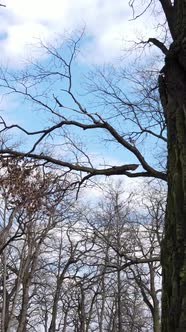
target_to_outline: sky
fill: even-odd
[[[81,53],[78,59],[80,69],[83,71],[88,69],[95,65],[102,65],[112,63],[118,65],[125,52],[124,49],[130,47],[133,40],[146,39],[156,36],[158,32],[156,28],[156,17],[150,16],[148,12],[137,19],[133,19],[133,12],[129,5],[127,0],[57,0],[50,1],[48,0],[2,0],[1,3],[5,4],[6,8],[0,7],[1,24],[0,33],[0,46],[1,52],[0,59],[0,63],[13,71],[17,69],[23,70],[28,59],[32,58],[36,61],[46,61],[43,57],[43,53],[38,46],[41,41],[47,44],[51,45],[64,36],[80,30],[85,29],[85,36]],[[18,120],[21,124],[28,124],[34,127],[42,125],[47,120],[42,115],[32,112],[32,105],[26,108],[21,103],[19,97],[10,95],[6,98],[1,98],[0,110],[5,114],[9,124]],[[107,164],[127,163],[134,162],[134,159],[129,160],[129,154],[125,153],[125,161],[117,148],[114,153],[108,144],[102,148],[107,156]],[[98,142],[96,147],[89,146],[89,151],[98,164],[102,167],[104,163],[102,156],[96,156],[96,152],[100,149]],[[140,14],[145,8],[140,4],[145,4],[145,1],[136,1],[135,15]],[[78,86],[80,76],[76,73],[75,78]],[[91,140],[94,141],[94,133]],[[26,143],[20,140],[20,143]]]
[[[85,27],[86,34],[88,38],[84,50],[84,59],[90,63],[100,63],[112,61],[120,56],[126,40],[131,41],[136,39],[136,35],[149,37],[148,35],[151,30],[154,35],[155,22],[149,15],[145,15],[137,20],[131,20],[133,16],[132,10],[129,6],[127,0],[92,0],[55,0],[51,1],[47,0],[3,0],[7,7],[0,10],[1,20],[0,42],[1,52],[1,60],[8,61],[9,65],[16,66],[20,65],[24,63],[23,59],[28,57],[33,49],[34,44],[37,44],[39,39],[52,43],[56,36]],[[136,5],[136,14],[143,10],[142,6]]]

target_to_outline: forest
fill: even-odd
[[[44,173],[43,169],[30,162],[23,163],[9,160],[8,164],[1,164],[2,183],[1,188],[1,218],[2,222],[0,238],[1,242],[1,309],[1,320],[4,331],[82,331],[159,331],[160,323],[161,276],[160,257],[160,244],[162,236],[166,191],[156,186],[146,191],[143,196],[144,202],[140,202],[141,198],[132,193],[125,195],[122,183],[108,183],[99,199],[91,208],[85,205],[85,196],[79,203],[75,198],[72,191],[65,188],[65,181],[51,172]],[[144,208],[137,209],[136,200]]]
[[[2,54],[0,73],[1,112],[0,117],[0,172],[1,176],[0,201],[0,323],[2,332],[58,332],[186,332],[186,98],[186,0],[138,0],[122,1],[115,5],[112,0],[87,4],[82,0],[78,5],[74,2],[68,5],[64,0],[62,8],[57,0],[53,8],[46,2],[46,14],[40,6],[36,12],[29,3],[28,7],[20,0],[0,5],[0,14],[4,26],[0,35]],[[128,41],[112,31],[122,32],[129,36]],[[83,16],[84,22],[77,20],[76,11]],[[143,33],[136,32],[137,26]]]

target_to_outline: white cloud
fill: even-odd
[[[38,42],[39,37],[51,43],[56,34],[62,34],[66,31],[78,29],[86,24],[86,32],[89,37],[85,50],[84,55],[87,61],[97,63],[108,61],[119,55],[123,46],[123,39],[133,39],[136,32],[136,23],[139,30],[148,31],[144,26],[144,20],[129,22],[129,17],[132,15],[127,1],[119,0],[116,2],[112,0],[73,0],[69,1],[65,0],[36,0],[29,1],[21,0],[8,0],[6,8],[1,8],[1,13],[3,25],[2,26],[0,42],[1,50],[1,55],[6,61],[9,57],[11,63],[19,63],[30,54],[30,45]],[[149,31],[152,22],[146,22]]]
[[[13,55],[16,59],[16,61],[20,57],[27,57],[29,53],[30,47],[30,43],[38,42],[38,38],[42,38],[43,36],[48,37],[48,32],[46,28],[42,25],[38,23],[30,22],[19,25],[15,25],[11,26],[7,29],[8,34],[8,38],[6,42],[4,42],[4,50],[5,54],[7,57]]]

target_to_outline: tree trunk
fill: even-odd
[[[153,328],[154,332],[160,332],[161,326],[160,322],[159,307],[158,302],[155,307],[154,305],[153,323]]]
[[[24,278],[23,290],[22,303],[20,314],[19,317],[19,324],[17,330],[17,332],[24,332],[26,330],[27,314],[29,302],[29,285],[30,287],[29,275]]]
[[[69,266],[73,263],[72,257],[71,256],[64,267],[64,268],[60,275],[60,269],[61,255],[59,261],[59,265],[58,267],[59,269],[57,279],[57,283],[55,292],[54,297],[52,308],[52,316],[50,325],[49,330],[49,332],[55,332],[56,330],[56,325],[58,310],[58,304],[61,292],[61,289],[64,278]],[[62,243],[61,244],[62,246]]]
[[[166,58],[166,62],[160,82],[160,94],[166,117],[168,136],[168,191],[167,208],[165,226],[165,235],[162,245],[163,292],[162,299],[162,332],[182,332],[186,331],[186,50],[183,38],[179,44],[174,42],[170,49],[169,53]]]

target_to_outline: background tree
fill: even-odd
[[[124,110],[132,110],[130,121],[135,117],[135,123],[138,127],[137,136],[139,136],[139,130],[141,126],[141,132],[160,138],[164,141],[164,136],[162,130],[155,130],[152,134],[151,123],[147,126],[139,121],[141,114],[148,114],[147,105],[151,107],[152,101],[154,105],[153,92],[158,87],[163,111],[160,109],[161,114],[165,116],[165,121],[167,129],[168,154],[167,167],[167,173],[152,162],[141,150],[139,145],[135,144],[133,137],[136,130],[132,131],[132,135],[124,136],[123,131],[126,127],[128,116],[123,117],[124,111],[120,114],[125,124],[113,122],[116,117],[112,114],[108,116],[97,111],[92,112],[80,102],[76,96],[72,79],[73,61],[78,49],[79,38],[67,41],[67,52],[62,52],[57,48],[43,45],[45,51],[52,60],[46,68],[37,63],[30,66],[26,72],[10,79],[2,73],[1,85],[6,91],[16,93],[31,101],[38,109],[44,109],[52,114],[55,124],[48,123],[48,127],[35,132],[26,130],[18,125],[8,125],[2,120],[2,132],[12,129],[20,130],[27,135],[38,135],[34,145],[26,151],[16,151],[2,142],[1,154],[5,156],[30,157],[49,163],[53,163],[74,171],[84,172],[88,174],[79,179],[80,183],[96,175],[111,175],[122,174],[131,177],[154,177],[168,182],[168,192],[165,229],[165,235],[162,246],[163,286],[162,317],[162,331],[182,331],[186,329],[186,295],[185,282],[186,256],[185,252],[186,242],[185,224],[186,210],[186,149],[185,100],[186,82],[185,77],[186,63],[185,59],[186,19],[186,4],[184,0],[159,0],[158,3],[161,7],[161,14],[164,14],[170,38],[170,45],[165,45],[163,41],[150,36],[148,43],[153,44],[161,50],[165,58],[165,64],[155,76],[156,83],[145,96],[142,91],[142,98],[138,99],[137,106],[135,98],[131,98],[131,94],[124,94],[120,86],[116,90],[112,82],[108,80],[113,96],[116,92],[122,96],[121,103]],[[63,128],[70,126],[86,130],[95,129],[101,129],[108,134],[107,138],[115,141],[120,148],[128,150],[134,156],[134,163],[99,168],[90,160],[90,156],[69,137],[65,130],[62,136],[76,149],[76,159],[71,156],[66,161],[62,155],[57,157],[46,153],[41,143],[46,141],[49,135],[55,136],[59,134]],[[40,84],[44,79],[46,86],[54,78],[53,85],[55,94],[51,93],[51,89],[40,94]],[[68,94],[68,99],[71,103],[67,106],[64,102],[64,94]],[[63,86],[58,90],[55,83],[57,78]],[[147,5],[146,10],[157,3],[151,0]],[[128,3],[133,7],[137,1],[133,0]],[[132,82],[132,87],[135,88],[136,82]],[[161,123],[160,127],[164,130],[164,125]],[[150,75],[155,75],[152,70]],[[151,119],[154,125],[153,115]],[[63,95],[59,96],[62,90]]]
[[[141,216],[138,211],[132,211],[132,198],[123,200],[123,194],[122,190],[112,186],[105,197],[100,210],[97,216],[95,227],[97,227],[98,237],[107,248],[105,262],[105,272],[108,279],[107,273],[110,272],[113,280],[113,287],[117,286],[114,292],[116,295],[115,322],[114,329],[117,331],[136,330],[145,328],[139,317],[144,317],[144,314],[133,307],[136,317],[134,313],[130,316],[128,311],[128,307],[133,306],[135,302],[129,305],[130,299],[136,298],[136,304],[139,309],[141,298],[137,296],[140,291],[145,304],[151,313],[153,320],[153,331],[160,331],[160,309],[159,304],[161,288],[161,283],[160,279],[161,271],[158,259],[160,248],[160,243],[162,236],[162,230],[164,215],[164,208],[163,199],[156,187],[157,193],[151,191],[146,198],[146,202],[143,206],[146,208]],[[108,281],[109,287],[110,290],[110,281]],[[146,320],[148,324],[148,318]]]
[[[146,199],[147,213],[137,219],[137,212],[131,198],[128,201],[121,196],[122,193],[111,187],[108,194],[97,208],[93,210],[73,204],[71,199],[67,196],[61,196],[61,190],[56,192],[52,181],[52,192],[44,197],[43,204],[39,206],[38,210],[34,209],[31,214],[25,212],[24,217],[25,226],[24,232],[20,237],[9,242],[1,254],[2,262],[1,266],[2,286],[0,294],[2,306],[0,313],[2,330],[8,332],[13,328],[17,331],[35,331],[39,329],[46,331],[53,331],[57,330],[65,332],[72,331],[126,331],[152,331],[153,324],[146,298],[150,303],[150,309],[155,307],[151,297],[157,294],[150,294],[150,285],[154,285],[155,291],[158,291],[159,267],[159,247],[155,246],[162,235],[161,218],[152,218],[148,211],[160,211],[158,204],[150,205]],[[150,273],[149,263],[153,268],[153,273]],[[159,226],[155,227],[155,219]],[[50,188],[51,182],[45,188]],[[6,307],[6,316],[3,313]],[[146,292],[146,297],[142,294]],[[154,331],[158,331],[154,326]]]

